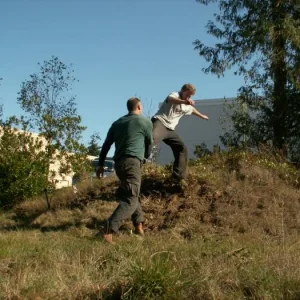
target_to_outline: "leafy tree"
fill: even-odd
[[[100,151],[101,147],[99,144],[99,142],[101,139],[99,133],[96,132],[91,135],[89,143],[87,148],[88,150],[88,155],[95,156],[99,156]]]
[[[19,119],[15,117],[11,117],[5,121],[2,118],[2,104],[0,107],[0,190],[0,207],[9,207],[25,199],[41,194],[46,186],[49,186],[47,172],[47,161],[44,154],[42,140],[32,133],[28,132],[28,125],[23,116]],[[0,85],[2,79],[0,77]]]
[[[205,142],[202,142],[200,145],[196,145],[195,148],[194,154],[195,154],[197,158],[202,158],[206,156],[211,154],[211,152],[208,148]]]
[[[3,113],[3,106],[1,103],[0,108],[0,125],[2,121],[1,120]],[[0,87],[1,85],[2,77],[1,79],[0,77]]]
[[[44,61],[44,64],[39,64],[40,68],[39,72],[34,74],[30,75],[30,79],[22,83],[21,90],[18,98],[18,102],[26,114],[28,126],[29,128],[37,131],[45,140],[44,150],[47,160],[47,169],[46,173],[50,174],[50,165],[58,158],[61,163],[60,173],[69,173],[72,167],[75,172],[83,172],[86,165],[86,157],[87,151],[83,144],[80,143],[81,135],[85,128],[81,123],[81,118],[78,113],[74,95],[71,94],[72,85],[76,80],[74,76],[72,66],[67,66],[56,57],[52,57],[49,61]]]
[[[207,73],[212,73],[222,77],[225,71],[233,67],[235,68],[235,74],[244,76],[246,85],[239,89],[238,106],[233,114],[234,131],[232,137],[237,142],[241,141],[240,136],[247,136],[246,140],[256,146],[260,143],[270,143],[274,147],[283,151],[288,148],[291,153],[300,150],[294,141],[300,139],[300,25],[300,0],[218,0],[195,0],[206,5],[214,2],[218,3],[219,13],[215,14],[215,21],[209,21],[207,25],[207,32],[220,41],[213,46],[208,46],[199,40],[195,40],[195,48],[199,53],[209,64],[203,71]],[[246,104],[247,112],[243,110],[243,104]]]
[[[0,150],[0,206],[10,206],[23,200],[41,194],[46,186],[48,185],[47,167],[47,160],[44,154],[42,141],[32,134],[28,132],[24,125],[24,130],[18,130],[14,128],[14,125],[20,125],[22,121],[12,117],[9,121],[3,122],[1,127]]]

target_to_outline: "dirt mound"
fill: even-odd
[[[286,232],[300,233],[300,189],[296,186],[298,173],[286,165],[275,164],[252,155],[235,157],[211,157],[194,162],[189,168],[189,174],[187,180],[179,184],[170,181],[170,167],[161,167],[151,164],[144,166],[143,182],[141,189],[141,200],[144,208],[146,220],[145,225],[147,231],[174,230],[187,239],[192,238],[193,232],[206,231],[221,231],[227,234],[231,232],[262,232],[269,235],[282,235]],[[22,203],[15,208],[15,216],[16,224],[39,227],[51,227],[51,223],[58,228],[68,226],[84,226],[95,228],[110,215],[117,203],[118,197],[118,182],[116,178],[84,182],[77,186],[77,194],[72,189],[60,190],[50,198],[52,209],[48,211],[44,199],[40,198]]]
[[[179,187],[180,191],[176,190],[177,186],[172,185],[166,178],[167,170],[161,169],[155,177],[152,169],[146,171],[142,188],[143,206],[146,213],[147,220],[146,224],[149,230],[178,229],[180,234],[190,238],[192,232],[204,230],[242,233],[251,232],[259,232],[270,235],[282,235],[286,233],[300,233],[300,194],[299,189],[296,185],[297,181],[295,170],[279,164],[271,164],[274,168],[268,167],[265,160],[251,155],[234,159],[230,156],[230,160],[219,157],[197,162],[189,168],[189,175],[187,181]]]

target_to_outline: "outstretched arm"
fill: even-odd
[[[205,120],[208,120],[209,119],[208,116],[204,115],[197,110],[198,109],[193,108],[193,110],[192,114],[197,116]]]

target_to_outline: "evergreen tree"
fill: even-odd
[[[89,143],[87,148],[88,150],[88,155],[95,156],[99,156],[100,151],[101,147],[98,142],[101,140],[99,133],[95,133],[91,135]]]
[[[268,142],[275,148],[283,151],[287,149],[292,153],[298,152],[299,148],[295,143],[300,137],[300,0],[196,0],[203,4],[218,3],[219,13],[215,15],[215,22],[209,21],[207,25],[207,32],[219,40],[213,47],[208,46],[199,40],[194,41],[195,48],[204,59],[209,63],[204,72],[223,76],[226,70],[235,68],[235,74],[244,76],[246,84],[239,89],[238,102],[238,107],[243,108],[246,104],[247,112],[243,109],[236,109],[233,114],[234,131],[223,140],[230,144],[234,139],[237,144],[241,141],[240,137],[246,135],[251,146]]]

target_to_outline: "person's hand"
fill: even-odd
[[[97,178],[101,179],[99,178],[103,177],[104,173],[104,167],[102,166],[98,166],[96,170],[96,174]]]
[[[202,115],[201,118],[205,120],[209,120],[209,117],[205,115]]]
[[[194,101],[191,99],[186,99],[185,102],[186,105],[189,105],[194,106],[195,105],[195,101]]]

